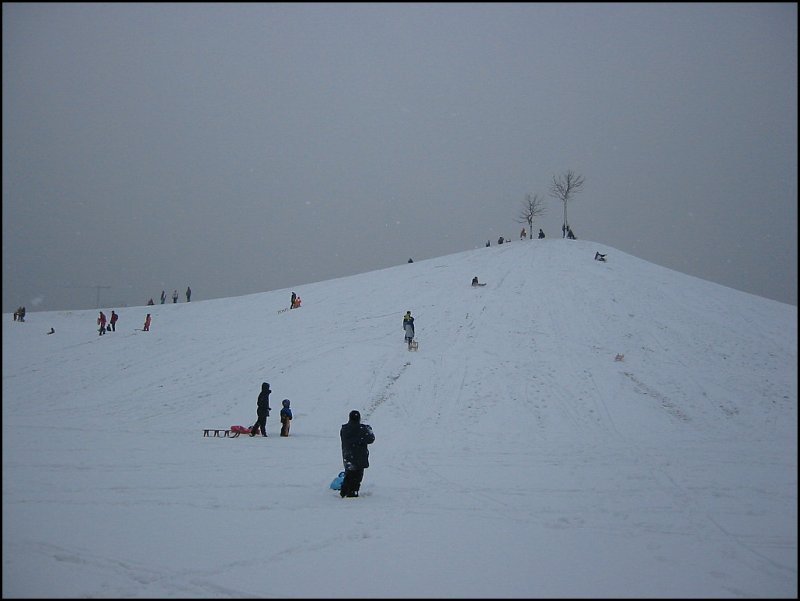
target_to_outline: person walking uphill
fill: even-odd
[[[405,334],[405,340],[408,346],[408,349],[411,350],[413,340],[415,333],[414,323],[414,319],[411,315],[411,311],[407,311],[403,319],[403,327]]]
[[[349,414],[349,421],[340,427],[340,435],[342,446],[342,455],[345,474],[340,493],[340,497],[357,497],[363,477],[364,469],[369,467],[369,454],[368,445],[375,441],[375,437],[371,427],[366,424],[362,424],[359,411],[353,409]]]
[[[250,437],[255,436],[260,429],[262,436],[266,437],[266,420],[270,413],[269,398],[271,391],[269,383],[264,382],[257,401],[257,422],[251,427]]]

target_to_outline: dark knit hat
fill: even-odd
[[[360,412],[356,410],[352,410],[349,414],[349,420],[352,421],[356,422],[360,422],[361,416],[360,417]]]

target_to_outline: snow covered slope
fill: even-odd
[[[545,239],[509,243],[294,288],[304,301],[301,309],[287,311],[291,289],[225,299],[119,309],[118,332],[97,336],[94,311],[29,313],[24,325],[3,314],[3,595],[14,597],[469,597],[795,597],[797,593],[797,308],[678,273],[593,242]],[[327,486],[341,468],[338,431],[351,409],[358,409],[377,434],[360,499],[341,499]],[[252,424],[262,380],[273,388],[267,438],[203,439],[202,428]],[[290,438],[278,438],[278,412],[282,398],[291,399],[295,417]],[[407,309],[415,316],[419,352],[409,352],[403,342],[402,317]],[[150,332],[138,331],[148,311],[154,316]],[[592,260],[596,251],[607,254],[607,263]],[[469,286],[476,274],[486,287]]]

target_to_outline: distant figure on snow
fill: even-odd
[[[148,306],[150,306],[154,305],[154,302],[152,298],[151,297],[147,303]]]
[[[151,323],[151,315],[149,312],[146,316],[145,323],[144,321],[143,331],[149,331],[149,330]]]
[[[411,258],[409,258],[407,262],[408,263],[413,263],[413,259]]]
[[[526,239],[527,237],[527,233],[525,228],[523,227],[520,234],[520,239]]]
[[[290,423],[292,419],[292,411],[290,407],[290,400],[285,398],[282,402],[282,408],[280,412],[280,416],[281,426],[280,436],[285,437],[289,436]]]
[[[570,239],[576,239],[574,234],[570,227],[568,225],[567,230],[567,238]]]
[[[99,327],[99,335],[104,335],[106,332],[106,326],[107,320],[105,314],[100,310],[99,316],[97,320]]]
[[[294,308],[297,296],[295,292],[293,291],[291,294],[290,309]]]
[[[294,299],[292,304],[292,308],[299,308],[301,305],[301,299],[298,294]]]
[[[187,287],[185,294],[186,296],[186,302],[190,302],[191,294],[192,292],[190,287]]]
[[[540,227],[538,235],[538,239],[544,239],[545,237],[545,235],[542,229]]]
[[[119,316],[116,314],[114,310],[112,310],[111,315],[109,322],[110,326],[110,331],[115,332],[115,325],[118,320]]]
[[[474,287],[483,286],[487,285],[484,282],[483,284],[479,283],[478,278],[476,275],[475,277],[473,277],[471,285]]]
[[[349,414],[349,422],[341,426],[340,433],[342,448],[342,456],[345,473],[340,492],[340,497],[358,497],[361,483],[363,479],[364,469],[369,468],[369,452],[368,445],[375,441],[374,433],[369,425],[361,423],[360,413],[356,410],[352,410]]]
[[[178,296],[177,289],[175,289],[172,296],[174,305],[176,302],[177,304]]]
[[[497,243],[499,244],[497,245],[502,245],[504,242],[504,238],[501,236],[500,236]]]
[[[607,256],[605,254],[601,254],[598,252],[596,252],[594,259],[598,261],[606,262],[605,256]]]
[[[269,398],[271,391],[269,383],[265,382],[262,384],[262,388],[257,400],[257,421],[252,427],[250,433],[251,437],[255,436],[260,429],[262,436],[266,437],[266,420],[270,413]]]
[[[490,247],[490,240],[487,240],[487,242],[485,246],[486,247]]]
[[[55,332],[55,331],[53,327],[52,326],[49,332],[47,332],[48,335],[56,333]]]
[[[405,334],[405,341],[408,345],[408,349],[411,350],[412,343],[415,333],[414,319],[411,315],[410,309],[406,313],[403,319],[403,327]]]
[[[166,291],[162,290],[160,298],[160,302],[161,304],[165,304],[166,296],[165,292]]]

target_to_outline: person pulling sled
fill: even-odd
[[[265,382],[262,385],[262,389],[257,400],[257,421],[252,427],[250,433],[251,437],[255,436],[260,429],[262,436],[267,437],[266,428],[266,421],[270,412],[269,401],[269,396],[271,392],[269,383]]]
[[[408,346],[408,350],[411,350],[412,348],[413,339],[415,334],[414,319],[411,315],[411,311],[407,311],[403,319],[403,327],[405,334],[405,340]]]

